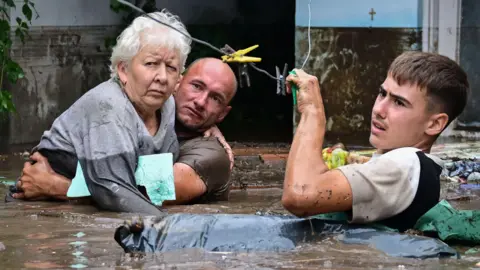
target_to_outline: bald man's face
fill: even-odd
[[[200,132],[204,131],[213,125],[221,122],[231,109],[228,105],[235,92],[235,75],[228,66],[220,61],[201,61],[190,67],[182,79],[175,95],[176,107],[176,116],[178,121],[188,128]]]

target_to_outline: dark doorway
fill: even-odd
[[[480,77],[478,73],[480,66],[480,55],[478,54],[478,50],[480,43],[480,18],[478,15],[480,11],[480,1],[476,0],[463,0],[462,2],[460,39],[459,58],[460,65],[464,68],[468,76],[471,92],[464,112],[459,116],[456,129],[480,131],[480,92],[478,89],[480,86]]]
[[[223,47],[226,43],[235,49],[243,49],[258,44],[259,48],[252,51],[249,55],[263,58],[257,66],[275,75],[275,65],[282,69],[286,62],[291,70],[295,60],[295,0],[282,1],[268,0],[257,1],[251,0],[231,0],[236,2],[237,15],[229,23],[209,25],[196,24],[187,26],[189,31],[194,37],[206,40],[218,47]],[[251,142],[290,142],[292,138],[292,98],[288,96],[277,96],[276,91],[276,81],[259,72],[249,68],[251,87],[239,88],[236,96],[232,102],[233,109],[219,126],[228,141]],[[200,44],[194,44],[188,63],[199,57],[210,56],[219,57],[218,53]],[[213,10],[209,14],[214,16],[222,10]],[[237,72],[237,66],[232,64],[232,68]]]

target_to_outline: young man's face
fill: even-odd
[[[428,103],[426,95],[426,91],[422,91],[418,86],[407,83],[401,86],[390,76],[389,75],[381,86],[372,111],[372,117],[370,138],[370,142],[375,148],[385,151],[402,147],[418,146],[428,138],[427,131],[429,132],[432,124],[431,119],[433,114],[428,111],[427,107]]]

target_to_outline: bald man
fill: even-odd
[[[174,166],[175,187],[177,200],[173,202],[166,201],[165,204],[224,200],[228,199],[230,184],[230,162],[223,147],[215,137],[204,137],[203,132],[222,121],[231,109],[230,102],[236,93],[237,85],[235,74],[228,65],[215,58],[202,58],[192,63],[186,71],[174,96],[176,105],[176,123],[175,127],[180,146],[180,155]]]
[[[174,95],[176,103],[176,123],[175,128],[180,145],[180,152],[178,160],[174,163],[174,176],[176,196],[176,201],[165,201],[164,204],[183,204],[208,202],[222,200],[227,200],[230,189],[230,161],[227,153],[223,146],[216,137],[204,137],[204,132],[222,121],[231,109],[230,102],[237,91],[237,82],[234,73],[228,65],[216,58],[202,58],[193,62],[184,74]],[[13,193],[12,197],[18,199],[51,199],[68,200],[66,196],[71,180],[59,174],[52,170],[46,158],[42,156],[37,151],[31,158],[37,162],[32,166],[24,167],[23,173],[20,179],[23,183],[23,193]]]

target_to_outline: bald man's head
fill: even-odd
[[[187,75],[190,70],[194,70],[197,68],[202,69],[206,68],[213,69],[217,70],[218,77],[222,77],[225,76],[225,79],[230,83],[230,87],[227,87],[226,91],[231,93],[231,97],[229,101],[235,96],[237,89],[238,85],[236,77],[234,72],[228,64],[217,58],[209,57],[200,58],[193,61],[188,67],[184,74]]]
[[[237,90],[237,83],[235,75],[231,68],[225,63],[219,59],[213,58],[202,58],[192,62],[184,74],[177,91],[175,97],[177,112],[177,120],[187,128],[201,132],[222,121],[231,109],[229,105]]]

